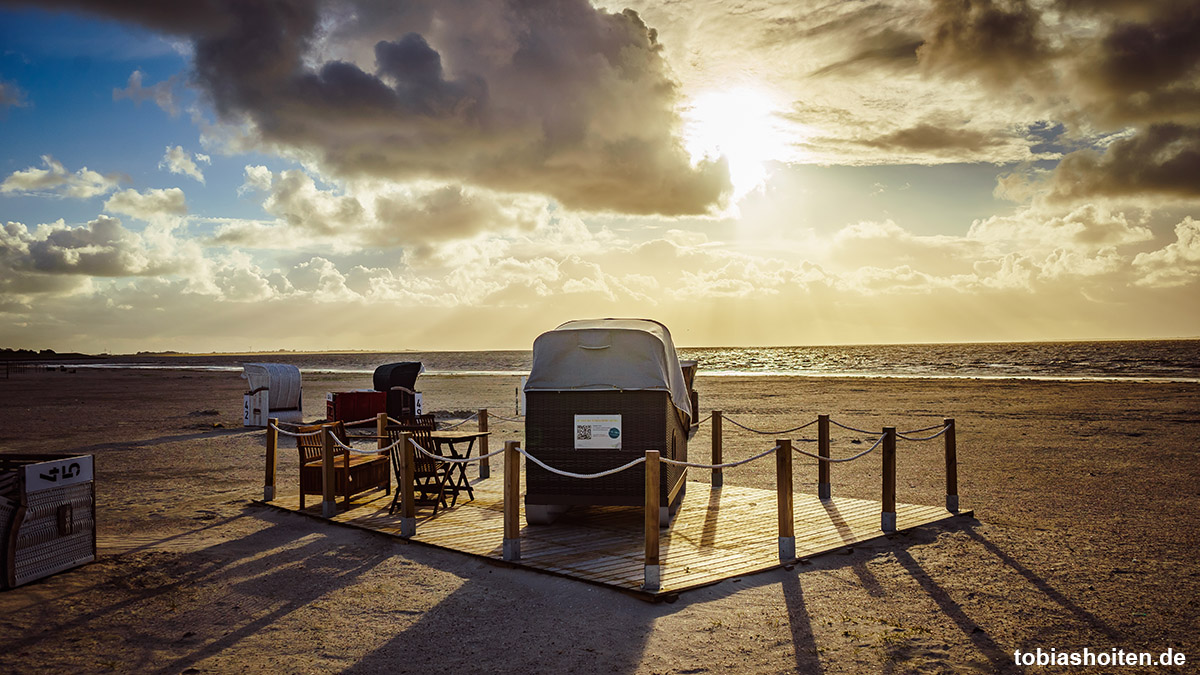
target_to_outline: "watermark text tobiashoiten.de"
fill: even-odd
[[[1058,651],[1055,647],[1047,651],[1039,648],[1033,651],[1014,650],[1014,663],[1022,666],[1181,666],[1186,664],[1186,655],[1172,648],[1160,653],[1128,651],[1114,647],[1110,650],[1094,651],[1088,648],[1077,651]]]

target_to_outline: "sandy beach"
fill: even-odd
[[[539,672],[698,673],[1021,672],[1012,659],[1015,650],[1184,652],[1191,671],[1200,660],[1200,461],[1200,388],[1193,384],[1006,380],[699,377],[702,416],[714,409],[754,429],[786,429],[825,413],[856,428],[915,428],[957,419],[961,502],[976,518],[961,518],[816,558],[799,565],[686,592],[674,603],[651,604],[615,591],[319,522],[250,503],[262,495],[264,432],[241,427],[243,380],[230,373],[80,369],[72,372],[23,372],[0,381],[0,452],[82,452],[96,455],[99,561],[0,594],[0,671],[20,673],[434,672]],[[426,410],[513,412],[515,377],[422,376]],[[945,496],[940,444],[902,445],[898,458],[898,498],[906,503],[942,504]],[[834,494],[879,500],[879,458],[834,467]],[[307,419],[324,416],[324,392],[369,386],[362,378],[317,374],[304,379]],[[725,459],[747,457],[769,448],[773,440],[726,424]],[[772,463],[760,462],[726,472],[726,484],[773,488]],[[283,444],[279,492],[296,487],[296,452]],[[815,493],[816,469],[812,462],[797,462],[795,489]],[[868,436],[838,431],[833,453],[852,454]],[[693,444],[692,459],[705,459],[710,431],[702,427]],[[498,440],[520,438],[519,425],[492,422]],[[1089,668],[1030,668],[1038,672],[1087,672]]]

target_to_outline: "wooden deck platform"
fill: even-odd
[[[575,507],[552,525],[527,526],[521,513],[521,561],[509,564],[596,583],[650,598],[668,596],[728,579],[779,567],[775,491],[731,486],[711,490],[709,483],[689,482],[684,500],[670,528],[660,531],[661,589],[656,592],[643,591],[643,512],[637,507]],[[410,541],[501,561],[503,533],[502,478],[473,481],[474,501],[460,499],[456,507],[433,514],[428,506],[418,510],[416,534]],[[880,502],[839,497],[823,502],[814,495],[794,494],[796,557],[802,559],[886,535],[880,529]],[[339,510],[333,522],[399,536],[401,518],[387,514],[392,497],[373,492],[353,501],[349,511]],[[940,507],[897,504],[897,528],[904,530],[962,515],[971,516],[970,510],[953,514]],[[309,497],[309,508],[301,512],[296,494],[261,504],[320,518],[320,497]]]

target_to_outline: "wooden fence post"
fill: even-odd
[[[959,511],[957,466],[956,433],[955,419],[946,417],[943,421],[946,428],[945,437],[946,492],[946,507],[948,511],[955,513]]]
[[[322,512],[323,517],[332,518],[336,513],[336,504],[334,492],[334,462],[333,439],[333,430],[331,426],[322,426],[322,487],[323,491]]]
[[[264,488],[264,501],[271,501],[275,498],[276,487],[277,457],[278,439],[279,435],[277,430],[278,418],[269,418],[266,437],[265,477]]]
[[[778,439],[776,452],[777,486],[777,503],[779,538],[778,542],[779,558],[781,562],[788,562],[795,559],[794,511],[793,504],[792,447],[792,441],[788,439]]]
[[[644,582],[643,589],[647,591],[658,591],[661,585],[659,550],[660,504],[660,451],[648,450],[646,454],[645,471],[645,497],[644,520],[645,553],[644,570]]]
[[[382,449],[388,445],[386,428],[389,419],[385,411],[384,413],[378,413],[376,417],[376,426],[377,448]],[[391,471],[388,471],[387,474],[385,494],[391,494]]]
[[[485,407],[478,410],[478,431],[483,432],[488,432],[488,411]],[[485,457],[479,461],[479,478],[485,479],[490,477],[490,459]],[[479,439],[479,445],[480,449],[479,453],[481,457],[486,456],[489,452],[489,447],[488,436],[481,436]]]
[[[818,455],[827,459],[831,457],[830,450],[830,415],[821,413],[818,417]],[[818,497],[823,500],[831,499],[831,469],[830,462],[818,460]]]
[[[398,475],[401,506],[400,536],[407,539],[415,535],[416,526],[414,493],[413,482],[414,478],[415,456],[410,433],[403,433],[400,448],[400,470]]]
[[[896,499],[896,432],[895,427],[883,427],[884,438],[882,445],[883,485],[881,525],[881,529],[886,532],[894,532],[897,528]]]
[[[504,518],[503,559],[507,561],[515,561],[521,558],[519,531],[520,467],[520,454],[517,449],[520,444],[516,441],[506,441],[503,466],[504,472],[503,507]]]
[[[722,410],[714,410],[712,413],[712,464],[717,465],[722,464],[723,447],[722,449],[723,440],[722,436],[723,414]],[[723,471],[720,467],[712,469],[711,483],[711,487],[715,488],[719,488],[723,486]]]

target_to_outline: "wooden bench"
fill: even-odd
[[[334,495],[343,495],[345,508],[349,509],[351,496],[377,489],[384,489],[386,494],[391,494],[389,457],[388,453],[372,454],[356,454],[335,444],[333,468],[334,476]],[[305,494],[323,495],[323,434],[296,437],[300,467],[300,509],[305,508]],[[298,427],[297,432],[303,434],[327,428],[331,429],[336,437],[344,443],[349,444],[343,422]]]

